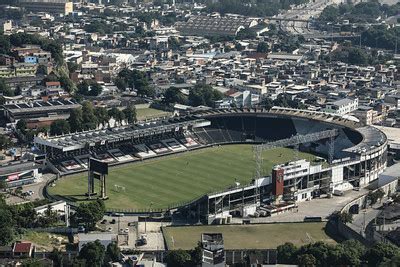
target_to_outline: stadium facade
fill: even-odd
[[[286,208],[298,201],[304,201],[323,194],[330,194],[336,190],[347,190],[352,188],[365,186],[377,179],[379,174],[387,167],[387,138],[379,129],[331,114],[274,107],[272,110],[254,109],[206,110],[195,114],[103,130],[92,131],[53,137],[35,137],[35,146],[47,155],[47,166],[55,172],[64,175],[85,171],[90,156],[107,162],[111,165],[140,161],[145,159],[209,146],[239,143],[262,144],[292,139],[297,136],[305,136],[331,130],[335,130],[335,136],[311,141],[302,138],[295,147],[301,151],[312,153],[321,156],[318,162],[309,162],[302,159],[274,167],[272,174],[264,173],[246,185],[238,185],[225,191],[206,195],[189,203],[176,208],[171,212],[211,224],[220,220],[228,220],[233,215],[247,216],[265,212],[271,215],[282,209],[277,205],[264,205],[263,203],[277,203],[279,199],[287,202]]]

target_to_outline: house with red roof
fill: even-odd
[[[27,258],[32,257],[32,256],[34,252],[34,247],[32,243],[28,242],[17,242],[14,244],[13,251],[13,257],[16,258]]]

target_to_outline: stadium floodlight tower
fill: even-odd
[[[253,148],[255,154],[256,166],[256,179],[262,178],[263,159],[262,155],[263,151],[276,148],[283,147],[294,146],[306,143],[314,142],[325,139],[329,139],[329,149],[328,154],[330,164],[333,160],[334,148],[334,139],[338,134],[338,129],[333,129],[302,135],[298,134],[289,138],[283,139],[276,141],[255,145]]]
[[[108,198],[106,192],[106,175],[108,175],[108,163],[92,158],[89,159],[88,178],[88,190],[87,195],[88,199],[92,199],[90,198],[98,193],[95,192],[94,180],[97,179],[100,181],[100,198],[102,199],[106,199]]]

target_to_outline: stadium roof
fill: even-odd
[[[38,144],[59,149],[63,151],[70,151],[82,148],[93,146],[97,144],[103,145],[107,142],[116,142],[150,135],[163,133],[167,131],[175,130],[184,127],[200,125],[207,121],[203,119],[199,119],[193,116],[186,116],[184,117],[177,117],[164,120],[160,120],[148,122],[139,123],[132,125],[104,129],[73,133],[60,136],[48,137],[35,137],[34,142]]]
[[[40,101],[26,102],[11,104],[7,104],[3,106],[6,111],[13,114],[28,113],[34,112],[51,111],[56,111],[61,109],[70,108],[72,109],[81,107],[82,106],[73,100],[61,99],[60,100],[46,101]]]
[[[371,153],[376,150],[381,148],[381,146],[387,142],[387,138],[385,134],[383,132],[376,128],[371,126],[364,126],[366,127],[357,128],[356,130],[363,135],[363,140],[358,144],[357,145],[347,149],[345,149],[345,151],[350,152],[357,153],[361,154],[366,152]]]
[[[0,174],[1,176],[4,175],[21,172],[24,171],[36,169],[38,168],[38,166],[35,162],[29,161],[19,161],[17,162],[11,162],[7,164],[1,165],[0,166]]]

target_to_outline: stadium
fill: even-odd
[[[106,202],[107,209],[131,212],[160,211],[207,223],[213,223],[236,216],[246,217],[256,214],[270,214],[293,206],[295,202],[307,200],[322,194],[330,194],[336,190],[346,190],[367,185],[385,169],[387,160],[387,137],[375,127],[361,125],[359,122],[334,115],[323,113],[274,107],[270,110],[254,109],[205,110],[188,115],[162,119],[114,128],[76,133],[52,137],[35,137],[35,146],[45,153],[47,167],[61,177],[53,186],[46,188],[50,197],[78,201],[84,199],[87,186],[87,168],[90,157],[106,162],[111,166],[107,184],[110,198]],[[287,203],[282,206],[278,203]]]

